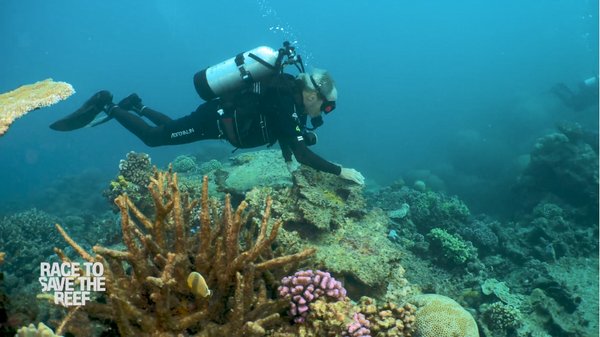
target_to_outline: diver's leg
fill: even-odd
[[[552,88],[552,92],[568,107],[572,107],[573,105],[573,101],[574,93],[563,83],[559,83]]]
[[[148,124],[140,117],[133,113],[121,108],[116,104],[107,111],[110,116],[114,118],[128,130],[139,138],[147,145],[151,147],[165,145],[164,126],[152,126]]]
[[[135,92],[126,97],[121,100],[118,104],[119,107],[123,109],[128,111],[132,111],[136,112],[139,116],[146,117],[156,125],[158,126],[166,124],[172,122],[171,118],[159,112],[149,108],[143,104],[141,99]]]
[[[145,106],[142,108],[138,114],[143,117],[146,117],[156,125],[158,126],[167,124],[173,121],[171,118],[164,114],[152,109]]]
[[[115,105],[106,112],[114,118],[126,128],[133,133],[147,145],[151,147],[166,145],[170,145],[183,144],[206,139],[219,139],[220,133],[217,125],[218,117],[214,104],[207,104],[205,103],[190,115],[174,120],[161,113],[152,110],[155,116],[161,115],[165,117],[161,120],[161,124],[157,126],[152,126],[148,124],[139,116]]]

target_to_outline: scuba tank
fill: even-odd
[[[208,101],[225,94],[237,91],[253,83],[282,71],[284,65],[289,64],[294,64],[297,68],[303,72],[304,68],[300,56],[295,53],[294,47],[290,45],[288,41],[284,41],[284,47],[277,51],[267,46],[261,46],[239,54],[225,61],[201,70],[194,75],[194,85],[197,92],[202,99]],[[283,56],[287,56],[287,61],[283,62]]]

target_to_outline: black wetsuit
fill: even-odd
[[[596,76],[595,80],[592,84],[587,84],[584,82],[580,82],[578,86],[578,91],[574,92],[562,82],[552,88],[552,92],[558,96],[566,106],[575,111],[581,111],[586,109],[589,107],[598,105],[599,95],[598,77]]]
[[[279,142],[285,161],[291,161],[292,152],[297,161],[317,170],[339,175],[342,167],[331,163],[311,151],[304,142],[303,131],[306,119],[302,118],[304,108],[302,104],[301,95],[291,75],[283,74],[253,87],[261,90],[249,90],[229,98],[217,99],[203,103],[192,113],[184,117],[174,120],[159,112],[148,108],[143,109],[142,114],[157,126],[151,126],[136,114],[117,107],[113,108],[110,113],[115,119],[149,146],[174,145],[209,139],[227,139],[232,145],[242,148],[251,148],[263,145],[270,145]]]

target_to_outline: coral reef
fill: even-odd
[[[144,153],[137,153],[132,151],[126,154],[126,159],[121,159],[119,165],[119,173],[123,176],[126,181],[138,186],[146,186],[149,184],[152,173],[151,159],[149,155]]]
[[[174,159],[173,164],[172,162],[173,171],[179,173],[187,173],[192,172],[198,169],[197,165],[194,158],[190,156],[186,155],[180,155]]]
[[[374,299],[367,297],[362,297],[359,304],[360,312],[363,313],[370,323],[370,330],[372,335],[376,337],[412,337],[415,331],[415,315],[416,307],[408,302],[401,306],[391,302],[386,302],[379,307]]]
[[[412,296],[408,301],[417,307],[415,323],[416,326],[415,337],[451,337],[455,336],[470,337],[479,337],[478,327],[472,315],[456,302],[452,299],[444,296],[432,294]]]
[[[491,304],[482,306],[480,309],[483,315],[483,321],[487,322],[487,327],[493,330],[500,331],[506,333],[506,330],[517,328],[522,322],[523,317],[521,311],[516,307],[500,302],[495,302]]]
[[[588,256],[597,254],[598,248],[598,228],[586,220],[578,219],[575,213],[568,208],[562,207],[556,204],[547,202],[542,202],[535,206],[531,214],[522,218],[520,222],[505,226],[498,234],[500,241],[500,252],[509,257],[516,263],[521,264],[533,258],[542,261],[553,262],[562,257]]]
[[[344,181],[336,177],[322,173],[312,169],[303,167],[295,171],[293,175],[294,185],[292,193],[297,196],[297,211],[295,212],[300,218],[295,221],[312,226],[320,231],[341,228],[348,218],[359,218],[366,214],[365,210],[366,204],[361,192],[362,190],[361,186]]]
[[[486,219],[478,218],[466,224],[458,230],[458,234],[465,239],[471,242],[477,249],[479,255],[490,255],[496,253],[499,247],[499,239],[495,231],[500,227],[500,223],[497,221]]]
[[[152,205],[152,201],[147,191],[147,187],[153,174],[152,170],[151,159],[149,155],[145,153],[138,153],[131,151],[127,154],[125,159],[121,159],[119,165],[119,173],[115,179],[111,181],[109,187],[105,190],[103,194],[112,203],[120,195],[125,194],[138,205],[139,208],[146,212],[151,210]]]
[[[61,337],[55,334],[51,329],[44,324],[40,322],[37,327],[32,324],[26,327],[19,328],[15,337]]]
[[[282,223],[270,221],[271,199],[267,199],[263,215],[258,224],[250,223],[250,227],[244,231],[250,219],[246,201],[233,210],[228,196],[222,207],[208,199],[208,180],[204,177],[202,198],[200,202],[200,228],[197,235],[191,232],[194,208],[199,202],[181,195],[177,185],[177,174],[157,172],[151,180],[149,190],[155,205],[155,218],[147,218],[126,195],[119,196],[115,201],[121,211],[123,240],[127,250],[122,252],[95,245],[93,256],[82,249],[65,232],[61,231],[67,242],[87,261],[98,261],[104,264],[107,290],[104,300],[87,304],[83,309],[91,316],[115,322],[122,336],[177,336],[183,333],[190,333],[196,336],[263,336],[266,328],[278,321],[279,313],[285,303],[269,297],[269,288],[273,287],[271,271],[302,261],[314,253],[314,249],[307,249],[297,254],[277,257],[272,256],[271,246]],[[213,293],[209,298],[195,298],[185,282],[190,272],[197,272],[204,276]],[[66,332],[72,326],[67,323]]]
[[[530,162],[520,178],[518,185],[520,197],[519,201],[530,207],[538,203],[551,195],[559,198],[570,205],[578,207],[586,207],[586,214],[597,222],[598,206],[598,173],[599,165],[597,149],[598,140],[597,132],[591,145],[584,136],[584,132],[580,126],[575,125],[570,127],[561,126],[560,131],[544,136],[537,141],[530,155]]]
[[[9,304],[8,296],[5,294],[3,285],[4,275],[0,270],[0,336],[14,336],[16,332],[14,328],[10,327],[8,322],[9,318],[8,306]],[[0,266],[4,261],[6,255],[4,252],[0,252]]]
[[[387,220],[381,211],[373,211],[361,220],[346,218],[345,223],[335,231],[310,242],[318,248],[316,259],[321,269],[325,269],[342,276],[346,279],[345,283],[350,295],[357,296],[368,294],[367,289],[383,289],[393,278],[393,274],[398,266],[402,255],[387,238],[385,229]]]
[[[264,186],[277,187],[292,187],[292,181],[284,161],[282,160],[280,151],[272,150],[264,150],[266,151],[247,152],[230,158],[230,165],[224,172],[225,176],[221,185],[224,191],[234,194],[242,194],[256,187]]]
[[[63,82],[56,82],[51,79],[47,79],[33,84],[25,85],[6,93],[0,94],[0,136],[4,135],[12,123],[18,118],[33,110],[52,105],[71,96],[75,92],[73,88],[70,84]]]
[[[365,317],[362,313],[354,313],[352,318],[352,322],[347,327],[347,331],[344,331],[342,334],[343,337],[371,337],[371,332],[369,328],[371,323]]]
[[[504,303],[513,307],[519,308],[523,300],[523,296],[518,295],[511,293],[510,289],[505,282],[501,282],[494,278],[490,278],[485,280],[481,285],[481,290],[484,295],[493,295]]]
[[[36,209],[32,209],[5,217],[0,220],[0,247],[11,257],[4,265],[4,271],[11,276],[9,281],[10,283],[9,287],[13,289],[20,288],[25,284],[37,279],[40,262],[47,261],[53,252],[53,247],[61,241],[60,236],[53,229],[54,223],[58,222],[58,218],[47,213]],[[44,236],[36,235],[31,235],[34,233],[44,233]]]
[[[313,268],[328,271],[342,279],[349,295],[358,298],[364,295],[379,296],[388,291],[388,287],[397,294],[410,292],[406,279],[401,277],[396,277],[403,255],[387,237],[389,220],[385,213],[378,209],[367,211],[361,187],[329,174],[317,172],[309,168],[300,168],[293,173],[295,184],[293,188],[282,188],[278,190],[267,188],[254,189],[246,194],[246,198],[250,204],[256,204],[256,200],[262,200],[265,194],[276,196],[273,208],[273,213],[285,220],[285,225],[277,239],[278,248],[289,254],[308,245],[317,247],[317,253]]]
[[[280,326],[270,331],[269,336],[276,337],[293,337],[297,336],[308,337],[333,336],[356,337],[371,337],[369,329],[370,323],[363,313],[358,311],[359,307],[356,306],[347,298],[333,302],[321,298],[309,304],[309,313],[304,322],[300,324],[286,325]]]
[[[301,270],[290,276],[286,276],[281,280],[281,284],[278,289],[279,295],[284,298],[290,300],[290,314],[296,323],[301,323],[305,321],[309,313],[309,304],[323,296],[334,301],[343,300],[346,296],[346,292],[341,283],[331,276],[328,272],[307,270]]]
[[[368,195],[369,205],[379,207],[388,212],[398,228],[408,226],[415,229],[419,233],[423,235],[427,234],[433,227],[437,227],[447,230],[451,232],[455,232],[469,222],[471,215],[469,209],[461,200],[454,196],[448,196],[444,193],[431,191],[421,191],[407,187],[401,184],[395,184]]]
[[[434,258],[450,265],[463,265],[468,261],[477,258],[477,252],[470,242],[465,242],[460,236],[449,234],[446,230],[439,228],[434,228],[427,234],[430,244],[430,252]]]

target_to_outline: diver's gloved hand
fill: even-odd
[[[339,175],[342,178],[348,180],[353,181],[358,184],[363,185],[364,185],[364,177],[361,173],[354,169],[342,167],[341,171]]]
[[[286,161],[286,166],[289,173],[292,174],[295,170],[294,166],[292,161]]]
[[[141,112],[144,106],[141,99],[137,94],[133,93],[120,101],[118,104],[119,107],[126,110],[130,111],[134,111],[141,115]]]

